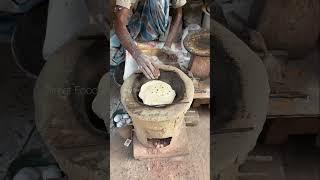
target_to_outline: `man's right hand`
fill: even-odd
[[[139,68],[148,79],[156,79],[160,76],[160,72],[158,68],[151,62],[151,58],[143,54],[138,48],[131,36],[126,26],[128,23],[128,19],[130,10],[126,8],[119,6],[117,6],[116,10],[115,8],[116,16],[114,25],[116,34],[124,48],[133,56],[137,63]]]
[[[159,78],[160,74],[160,70],[152,63],[150,57],[147,56],[143,54],[139,54],[135,59],[137,63],[139,68],[145,76],[149,79],[155,79]]]

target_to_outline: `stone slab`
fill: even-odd
[[[185,120],[186,126],[194,126],[198,124],[200,120],[200,118],[198,110],[194,108],[193,108],[189,110],[188,111],[185,115]]]

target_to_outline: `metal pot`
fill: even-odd
[[[195,54],[192,54],[191,59],[189,63],[189,69],[192,73],[194,77],[200,78],[202,80],[207,79],[210,75],[210,56],[199,56]]]
[[[190,59],[188,70],[191,72],[193,76],[200,79],[201,80],[207,79],[210,75],[210,34],[208,30],[204,29],[194,32],[188,34],[184,41],[184,45],[191,55],[191,61]]]

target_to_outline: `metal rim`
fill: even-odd
[[[210,56],[210,44],[209,44],[207,48],[196,47],[195,42],[198,42],[201,38],[206,39],[208,39],[210,43],[210,32],[208,30],[204,29],[200,29],[199,31],[192,32],[187,35],[183,42],[186,49],[188,51],[192,54],[194,54],[198,56]]]

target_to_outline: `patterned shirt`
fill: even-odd
[[[124,7],[128,9],[135,9],[139,0],[116,0],[116,5]],[[173,8],[178,8],[184,6],[186,4],[186,0],[170,0],[170,2]]]

